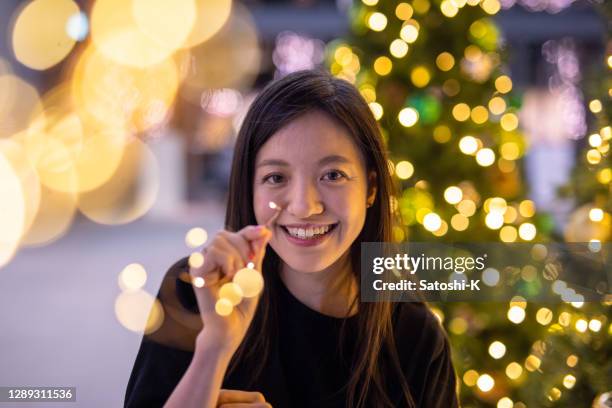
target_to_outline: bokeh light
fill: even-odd
[[[114,309],[117,320],[127,329],[138,333],[147,334],[154,332],[162,325],[165,317],[164,310],[159,300],[143,290],[137,290],[135,291],[124,291],[120,293],[115,302]]]
[[[61,62],[70,52],[74,46],[76,40],[68,35],[67,27],[70,17],[79,13],[79,6],[72,0],[34,0],[26,5],[16,18],[12,34],[12,46],[16,59],[24,65],[32,69],[45,70]]]
[[[123,290],[138,290],[142,288],[146,282],[147,278],[147,274],[145,268],[141,264],[133,263],[126,266],[121,272],[118,277],[119,287]]]

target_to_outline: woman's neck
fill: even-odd
[[[290,292],[305,305],[325,315],[340,318],[356,315],[358,303],[356,301],[349,313],[353,300],[358,294],[357,282],[353,274],[350,259],[348,253],[327,268],[318,272],[303,272],[292,269],[289,265],[283,263],[281,270],[281,278]]]

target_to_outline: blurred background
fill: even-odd
[[[210,234],[223,227],[230,166],[236,134],[249,104],[266,83],[299,69],[324,68],[356,85],[376,116],[390,153],[389,166],[400,189],[391,202],[402,223],[394,228],[395,241],[588,242],[596,249],[611,238],[611,161],[610,157],[612,80],[611,3],[602,1],[563,0],[267,0],[96,0],[0,1],[0,322],[0,386],[77,386],[77,402],[66,406],[119,407],[143,332],[155,331],[166,313],[154,299],[165,271],[175,260],[200,248]],[[565,283],[558,281],[559,303],[540,306],[518,296],[511,303],[431,305],[451,338],[464,407],[610,407],[611,303],[564,302]],[[517,277],[527,282],[546,268],[546,253],[531,265],[516,265]]]

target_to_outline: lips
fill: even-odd
[[[313,247],[319,245],[329,239],[329,238],[336,228],[338,223],[332,224],[330,228],[325,234],[310,238],[304,238],[304,239],[297,237],[291,235],[288,230],[287,227],[278,225],[283,230],[285,238],[288,242],[294,245],[302,247]]]
[[[300,228],[305,230],[312,229],[320,228],[322,227],[329,226],[328,231],[323,234],[316,234],[316,237],[322,237],[327,235],[333,231],[338,224],[337,222],[333,224],[318,224],[320,225],[312,224],[297,224],[279,225],[287,234],[294,238],[301,239],[301,238],[290,233],[288,227],[292,228]],[[309,239],[313,239],[312,237]],[[307,240],[306,238],[303,240]]]

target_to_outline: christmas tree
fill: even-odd
[[[403,223],[394,229],[395,241],[490,242],[549,242],[553,225],[550,217],[536,212],[534,203],[527,199],[520,162],[528,147],[519,129],[518,111],[521,100],[504,65],[499,43],[500,34],[492,18],[501,8],[498,0],[415,0],[400,3],[374,0],[361,0],[350,9],[351,31],[349,37],[330,43],[327,54],[328,66],[333,74],[354,83],[368,102],[378,122],[390,154],[389,166],[398,184],[398,197],[391,202]],[[449,333],[464,407],[586,406],[607,387],[601,379],[610,378],[605,366],[609,359],[609,317],[602,305],[578,302],[541,305],[516,296],[510,302],[442,303],[431,305]],[[522,277],[537,272],[524,265]],[[597,173],[600,179],[610,175],[607,171]]]

